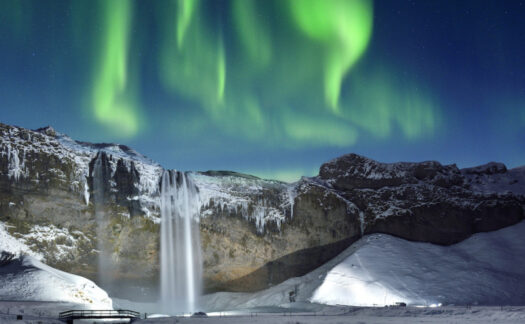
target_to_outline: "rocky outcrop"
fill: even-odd
[[[458,242],[477,232],[491,231],[517,223],[524,218],[525,199],[521,188],[510,183],[494,185],[493,179],[484,179],[487,188],[484,192],[471,185],[472,179],[481,174],[486,175],[503,174],[508,172],[502,163],[492,163],[479,167],[460,170],[454,165],[443,165],[434,161],[415,163],[380,163],[355,154],[349,154],[333,160],[321,166],[319,177],[329,186],[337,190],[341,196],[355,203],[363,214],[365,234],[380,232],[395,235],[404,239],[448,245]]]
[[[492,163],[481,167],[460,170],[454,165],[443,165],[434,161],[415,163],[382,163],[354,154],[349,154],[323,164],[317,177],[303,178],[296,183],[290,184],[227,171],[194,172],[190,174],[199,190],[200,224],[205,286],[207,290],[255,291],[278,283],[288,278],[305,274],[319,266],[346,248],[362,235],[377,232],[392,234],[410,240],[446,244],[458,242],[476,232],[493,230],[516,223],[524,218],[525,194],[525,168],[507,170],[504,165]],[[126,146],[114,144],[94,144],[74,141],[48,127],[36,131],[0,124],[0,221],[8,225],[10,233],[44,255],[45,261],[52,266],[96,280],[98,242],[111,248],[111,271],[105,275],[118,285],[129,287],[157,287],[159,268],[159,195],[162,167]],[[102,210],[107,226],[97,231],[95,210]],[[137,289],[123,297],[137,297]]]
[[[480,166],[470,168],[466,168],[461,170],[463,174],[470,175],[484,175],[503,174],[507,172],[508,171],[506,167],[503,163],[491,162],[488,163]]]
[[[158,206],[155,195],[158,190],[158,182],[155,176],[163,171],[161,167],[128,148],[112,144],[92,144],[76,142],[48,127],[36,131],[0,124],[0,221],[6,224],[10,233],[44,256],[44,261],[54,267],[97,280],[97,248],[99,240],[106,242],[113,247],[112,255],[115,265],[113,274],[107,274],[122,279],[151,281],[151,273],[157,272]],[[99,205],[108,219],[109,226],[101,233],[97,231],[95,204]],[[98,159],[102,162],[102,171],[99,180],[99,193],[94,188],[93,166]],[[100,201],[94,201],[97,195]]]
[[[381,163],[356,154],[347,154],[322,165],[320,169],[319,177],[324,180],[334,188],[340,190],[365,189],[379,189],[385,187],[390,187],[411,184],[416,184],[422,181],[429,184],[447,188],[456,185],[461,185],[462,181],[460,170],[454,165],[443,166],[439,162],[433,161],[429,161],[418,163],[409,163],[405,162],[395,163]]]

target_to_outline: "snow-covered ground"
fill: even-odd
[[[85,278],[58,270],[48,266],[28,255],[16,257],[8,262],[0,263],[0,300],[7,301],[35,301],[58,302],[66,302],[76,304],[77,308],[96,309],[112,309],[112,301],[104,290],[100,288],[91,281]]]
[[[413,323],[440,324],[444,323],[465,324],[483,324],[487,323],[510,324],[520,324],[525,322],[525,307],[492,307],[478,306],[466,308],[460,306],[435,308],[391,307],[373,308],[369,307],[325,306],[314,312],[289,313],[284,310],[271,312],[247,313],[210,313],[207,318],[171,317],[156,317],[134,321],[134,323],[182,323],[197,324],[204,323],[208,324],[213,323],[238,324],[244,323],[259,324],[312,324],[316,323],[329,324],[354,323],[365,324],[400,324]],[[57,324],[64,323],[57,319],[59,312],[75,309],[75,305],[66,303],[42,302],[6,302],[0,301],[0,323],[26,324],[49,323]],[[17,315],[23,315],[23,320],[16,320]],[[93,323],[92,319],[83,323]],[[145,313],[140,316],[144,318]]]
[[[78,304],[59,302],[26,301],[25,301],[0,301],[0,323],[5,324],[9,323],[18,324],[36,324],[40,323],[51,324],[64,324],[64,322],[58,320],[58,315],[60,312],[82,308]],[[18,315],[22,317],[22,320],[17,320]]]
[[[6,323],[10,321],[16,321],[16,315],[22,315],[27,323],[53,323],[59,312],[72,309],[112,309],[112,301],[104,290],[88,279],[52,268],[39,261],[43,258],[40,254],[33,252],[24,240],[17,239],[9,234],[4,224],[0,222],[0,252],[8,252],[14,255],[13,259],[0,261],[0,323]]]
[[[31,250],[31,248],[26,244],[24,240],[21,240],[11,236],[7,230],[5,223],[0,222],[0,251],[4,251],[9,252],[14,254],[18,254],[23,253],[34,257],[40,261],[43,257],[42,255]]]
[[[516,225],[494,232],[477,234],[458,244],[446,247],[425,243],[416,243],[386,235],[376,234],[365,237],[359,242],[357,250],[328,272],[323,281],[311,297],[311,301],[325,304],[360,305],[364,306],[381,305],[391,305],[397,302],[404,302],[410,305],[454,304],[459,305],[525,305],[525,299],[525,221]]]
[[[393,324],[410,322],[437,323],[525,323],[525,307],[513,305],[524,305],[525,299],[525,221],[515,225],[495,232],[479,233],[458,244],[446,247],[423,243],[411,242],[383,234],[375,234],[364,237],[331,261],[303,277],[290,279],[276,286],[257,293],[219,293],[203,296],[200,307],[211,315],[229,315],[228,317],[198,318],[178,318],[178,322],[199,323],[204,322],[223,323],[340,323],[344,322]],[[16,269],[9,271],[9,265],[0,268],[0,296],[4,299],[25,299],[32,294],[44,300],[79,302],[77,296],[66,295],[80,285],[88,296],[99,296],[104,304],[106,295],[85,279],[49,268],[30,256],[10,265]],[[132,303],[117,299],[115,306],[150,313],[155,311],[155,304]],[[396,302],[406,302],[410,307],[357,307],[354,305],[377,305],[392,304]],[[171,323],[174,319],[157,318],[144,321],[152,323]],[[290,304],[289,293],[294,291],[296,302]],[[445,306],[419,308],[414,305],[434,306],[441,303]],[[5,286],[8,281],[11,295],[5,293]],[[507,306],[466,306],[467,305],[512,305]],[[0,321],[4,313],[0,302]],[[27,289],[21,284],[34,283]],[[38,273],[43,277],[26,277]]]
[[[364,237],[335,258],[305,276],[290,279],[266,290],[254,293],[235,293],[221,292],[203,296],[200,301],[200,309],[207,312],[233,311],[242,313],[259,312],[281,312],[296,311],[320,312],[324,305],[381,306],[403,302],[413,306],[462,305],[525,305],[525,221],[516,225],[493,232],[476,234],[461,243],[447,247],[424,243],[411,242],[384,234],[372,234]],[[115,300],[116,307],[127,308],[150,313],[159,311],[155,304],[135,303],[123,300]],[[296,302],[290,304],[290,292],[294,292]],[[445,307],[433,308],[435,312],[441,312]],[[460,313],[464,308],[458,307]]]
[[[384,307],[380,308],[364,307],[325,307],[316,312],[304,313],[291,313],[285,312],[275,313],[247,313],[234,315],[226,313],[221,314],[217,313],[205,318],[191,318],[187,317],[169,318],[154,318],[137,321],[137,323],[187,323],[193,324],[206,323],[218,323],[239,324],[243,323],[260,324],[312,324],[316,323],[329,324],[354,323],[365,324],[398,324],[415,323],[440,324],[445,323],[464,324],[468,323],[477,324],[493,323],[504,324],[516,324],[525,322],[525,307],[459,307],[428,308],[402,307]]]
[[[294,291],[296,301],[302,301],[333,305],[351,305],[374,306],[392,305],[397,302],[404,302],[410,305],[485,305],[525,305],[525,221],[516,225],[493,232],[476,234],[461,243],[447,247],[424,243],[412,242],[382,234],[375,234],[364,237],[335,258],[316,270],[302,277],[290,279],[276,286],[260,292],[252,293],[230,293],[222,292],[204,296],[201,303],[203,309],[209,311],[235,309],[247,309],[264,306],[274,306],[293,307],[289,302],[289,293]]]

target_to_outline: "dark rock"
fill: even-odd
[[[399,186],[405,184],[412,184],[422,181],[445,187],[462,184],[463,180],[460,172],[456,165],[448,165],[444,166],[435,161],[428,161],[417,163],[397,162],[399,163],[381,163],[356,154],[347,154],[322,165],[320,169],[319,175],[321,179],[325,180],[336,189],[341,190],[364,189],[378,189],[389,186]]]
[[[126,166],[123,159],[118,159],[117,166],[113,178],[116,184],[117,191],[116,194],[116,203],[120,205],[128,207],[130,215],[133,217],[141,214],[140,205],[139,201],[135,198],[139,193],[137,185],[140,180],[140,176],[135,167],[135,163],[131,161],[129,167]]]
[[[34,131],[39,132],[41,133],[52,137],[56,137],[56,132],[53,127],[49,126],[44,127],[40,128],[39,128]]]
[[[465,168],[460,171],[465,174],[486,175],[499,174],[506,173],[507,171],[505,164],[496,162],[491,162],[480,166],[469,168]]]
[[[256,180],[261,178],[251,175],[237,172],[233,171],[215,170],[210,170],[206,171],[201,171],[200,173],[205,175],[212,176],[233,176],[247,179]]]
[[[94,158],[90,161],[89,166],[89,170],[88,183],[91,194],[96,199],[98,203],[106,204],[114,201],[114,197],[112,197],[111,187],[110,183],[112,170],[109,162],[110,158],[105,151],[99,151]]]
[[[321,179],[329,181],[335,189],[343,190],[360,189],[368,188],[369,189],[378,189],[387,186],[397,186],[406,183],[412,183],[416,181],[410,173],[407,173],[406,166],[402,163],[395,163],[391,164],[381,163],[356,154],[347,154],[322,165],[320,169],[319,175]]]

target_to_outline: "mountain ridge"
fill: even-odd
[[[436,161],[383,163],[355,154],[347,154],[324,163],[316,177],[303,177],[295,183],[285,183],[227,171],[190,172],[200,192],[201,238],[203,251],[205,285],[207,290],[255,291],[307,273],[341,252],[364,234],[385,233],[409,240],[446,245],[457,243],[475,233],[494,230],[517,223],[525,217],[525,167],[509,169],[497,163],[461,169],[454,165],[443,165]],[[60,240],[53,236],[42,247],[32,244],[51,266],[95,279],[96,267],[96,241],[101,240],[111,243],[115,282],[136,281],[145,286],[155,287],[158,279],[159,188],[160,178],[165,169],[159,164],[128,147],[115,144],[95,144],[76,141],[48,127],[36,131],[0,124],[0,220],[9,226],[11,234],[30,243],[39,226],[55,227],[72,235],[76,243],[65,253]],[[93,164],[99,158],[106,173],[102,180],[105,194],[105,210],[110,225],[104,233],[96,233],[94,205]]]

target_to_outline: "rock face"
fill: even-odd
[[[524,218],[524,191],[518,179],[524,180],[525,168],[519,168],[507,172],[506,167],[500,163],[491,163],[479,167],[460,170],[454,165],[444,166],[434,161],[415,163],[380,163],[355,154],[348,154],[322,165],[319,176],[327,185],[338,191],[341,196],[355,203],[363,213],[365,234],[381,232],[412,240],[448,245],[458,242],[477,232],[492,231],[518,222]]]
[[[195,181],[200,190],[203,201],[201,212],[201,236],[203,252],[206,286],[211,290],[255,291],[279,283],[290,277],[305,274],[325,262],[339,253],[360,236],[359,211],[354,204],[343,199],[336,193],[308,180],[291,186],[280,182],[257,179],[248,179],[239,175],[211,176],[195,174]]]
[[[475,232],[495,230],[516,223],[524,218],[525,194],[525,167],[508,170],[503,164],[492,163],[479,167],[460,170],[454,165],[445,166],[433,161],[417,163],[380,163],[355,154],[349,154],[321,165],[319,177],[303,178],[294,185],[227,171],[194,172],[190,174],[199,190],[200,224],[206,290],[256,291],[278,283],[290,277],[303,275],[321,265],[345,249],[363,234],[379,232],[391,234],[407,239],[447,245],[463,240]],[[74,141],[48,127],[34,131],[0,124],[0,221],[6,223],[11,234],[43,254],[46,264],[97,280],[97,246],[102,242],[111,248],[112,272],[105,274],[119,286],[128,281],[141,288],[158,286],[159,262],[159,184],[164,168],[126,146],[113,144],[93,144]],[[104,211],[108,226],[97,231],[95,209]],[[114,294],[129,297],[121,290],[104,287]]]
[[[429,161],[418,163],[408,163],[404,162],[387,164],[378,162],[356,154],[348,154],[324,164],[320,168],[320,178],[327,181],[334,189],[345,191],[356,189],[372,189],[376,190],[386,187],[395,187],[410,184],[417,184],[421,182],[448,188],[455,185],[461,185],[463,181],[460,171],[455,165],[444,166],[435,161]]]
[[[157,196],[158,188],[157,175],[163,171],[160,166],[126,147],[112,144],[93,144],[76,142],[50,128],[44,128],[36,131],[0,124],[0,220],[6,224],[11,234],[31,246],[34,251],[44,254],[44,261],[54,267],[97,280],[97,248],[99,240],[109,243],[113,248],[114,271],[107,275],[127,280],[151,280],[151,273],[157,272],[158,210]],[[93,167],[98,158],[101,162],[103,171],[99,180],[102,200],[95,202]],[[96,230],[95,204],[100,205],[108,219],[109,226],[100,234]]]

